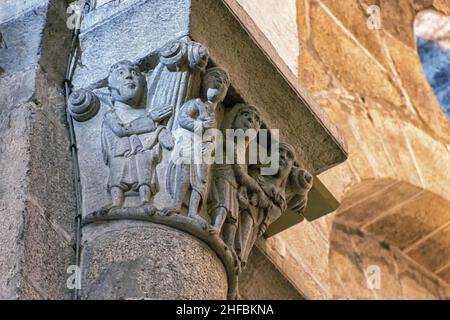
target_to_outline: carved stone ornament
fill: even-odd
[[[261,175],[262,163],[248,164],[249,144],[258,140],[258,134],[246,135],[239,149],[234,147],[231,160],[228,156],[224,161],[215,161],[218,154],[229,154],[229,144],[236,146],[236,135],[229,142],[227,132],[231,129],[258,133],[263,124],[257,108],[240,102],[230,109],[222,106],[231,82],[228,73],[219,67],[208,67],[208,50],[200,44],[186,39],[170,42],[159,51],[158,61],[152,70],[140,70],[140,66],[130,61],[119,61],[110,67],[106,88],[75,90],[69,98],[69,111],[75,121],[78,144],[83,205],[83,225],[121,219],[147,221],[176,228],[203,240],[221,259],[227,271],[229,298],[238,296],[237,280],[257,239],[264,234],[268,226],[281,217],[287,209],[301,213],[305,209],[308,193],[312,185],[312,176],[297,163],[293,146],[279,142],[279,169],[272,175]],[[244,161],[236,161],[239,153],[244,154]]]

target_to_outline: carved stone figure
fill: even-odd
[[[215,164],[213,167],[213,176],[209,196],[208,211],[212,219],[212,233],[218,233],[223,232],[223,239],[228,246],[233,252],[238,222],[240,207],[245,207],[249,205],[247,194],[248,190],[260,196],[263,203],[266,197],[257,183],[246,173],[246,165],[240,165],[233,161],[234,164]],[[245,131],[251,129],[258,131],[261,125],[260,115],[255,107],[243,104],[238,104],[226,115],[222,125],[222,131],[225,132],[227,128],[236,130],[241,129]],[[245,149],[247,148],[249,141],[248,138],[245,142]],[[237,156],[237,150],[234,150],[234,156]]]
[[[249,173],[260,186],[270,201],[268,206],[249,206],[240,212],[239,229],[239,240],[236,244],[236,250],[242,265],[245,266],[249,254],[256,240],[266,232],[267,228],[281,216],[288,208],[297,211],[300,213],[305,209],[307,192],[312,188],[312,176],[303,169],[295,166],[295,152],[292,146],[286,143],[279,143],[279,168],[276,175],[260,175],[260,165],[250,166]],[[289,199],[286,193],[288,188],[290,190]]]
[[[155,109],[164,108],[171,105],[173,112],[167,124],[168,130],[172,129],[179,110],[184,103],[188,101],[199,97],[202,77],[209,59],[209,54],[207,49],[202,45],[187,39],[181,39],[169,43],[159,50],[159,62],[148,78],[148,84],[147,105]]]
[[[190,196],[188,216],[192,218],[198,218],[199,207],[206,198],[207,188],[209,183],[210,169],[215,148],[214,135],[209,134],[206,130],[217,128],[216,109],[218,104],[222,102],[227,92],[230,82],[226,71],[219,68],[209,68],[203,78],[202,87],[202,97],[190,100],[181,107],[176,117],[174,126],[175,142],[175,148],[168,166],[166,181],[167,190],[173,198],[174,205],[172,210],[180,211],[185,197],[190,188]]]
[[[297,213],[302,214],[306,208],[308,198],[308,194],[312,187],[313,181],[313,177],[309,172],[295,164],[290,173],[288,181],[286,190],[287,208]]]
[[[172,111],[171,105],[170,107],[147,110],[142,102],[144,86],[144,79],[137,65],[127,61],[121,61],[111,67],[108,80],[112,101],[112,108],[105,113],[102,129],[102,146],[105,162],[109,167],[108,191],[111,195],[113,208],[123,206],[125,192],[139,192],[141,204],[145,205],[150,203],[151,197],[159,191],[159,184],[156,172],[156,166],[161,160],[161,144],[168,148],[172,148],[170,133],[163,126],[159,126],[158,122],[162,121],[168,117]]]

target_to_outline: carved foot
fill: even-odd
[[[174,207],[168,207],[170,208],[165,208],[160,211],[159,215],[162,216],[171,216],[177,214],[181,214],[181,209]]]
[[[238,276],[242,271],[240,260],[236,252],[233,247],[228,246],[230,245],[225,245],[224,249],[230,251],[233,257],[233,259],[234,265],[233,263],[234,272],[235,276]]]
[[[105,216],[107,215],[112,211],[121,207],[111,204],[110,204],[103,207],[97,211],[92,214],[95,216],[99,215],[101,216]]]
[[[203,230],[208,230],[210,228],[210,224],[205,221],[200,215],[196,214],[192,214],[187,216],[192,219],[197,221],[199,223]]]
[[[212,235],[219,235],[221,230],[219,228],[212,226],[210,226],[208,230],[209,234]]]
[[[141,205],[141,206],[144,210],[145,214],[150,215],[148,216],[153,216],[158,212],[156,207],[155,207],[151,204],[147,202],[146,203]]]

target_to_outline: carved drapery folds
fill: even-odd
[[[302,213],[306,205],[307,195],[312,185],[312,176],[297,163],[293,147],[286,143],[271,143],[279,149],[279,169],[272,175],[262,175],[263,164],[248,162],[249,146],[253,143],[261,143],[258,133],[263,123],[257,108],[243,103],[227,109],[222,105],[230,85],[229,73],[218,67],[208,67],[209,51],[201,44],[185,39],[170,42],[158,51],[158,64],[151,70],[141,70],[137,64],[129,61],[119,61],[110,68],[106,87],[93,90],[81,89],[73,92],[69,99],[69,111],[76,122],[78,143],[84,146],[89,165],[81,166],[83,197],[94,204],[83,205],[83,224],[88,224],[111,220],[130,219],[149,221],[170,226],[194,235],[208,244],[222,260],[227,271],[229,283],[229,298],[235,298],[237,294],[237,279],[257,238],[264,234],[268,226],[282,216],[287,209]],[[239,134],[229,136],[230,130],[254,133],[246,135],[239,145]],[[104,170],[104,181],[88,178]],[[104,197],[105,201],[92,202],[89,198]],[[102,154],[97,158],[88,154]]]

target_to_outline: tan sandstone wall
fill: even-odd
[[[440,299],[449,298],[450,268],[450,137],[449,123],[425,77],[416,48],[413,26],[418,11],[431,8],[450,16],[450,3],[446,1],[390,0],[296,0],[274,1],[278,5],[261,4],[261,0],[237,0],[264,33],[291,71],[297,70],[299,85],[305,87],[343,133],[349,145],[350,155],[347,162],[319,176],[322,181],[343,204],[337,212],[312,223],[303,223],[259,244],[262,249],[305,297],[311,299],[333,298]],[[365,270],[374,265],[380,268],[381,284],[379,289],[367,289]],[[381,8],[381,29],[369,29],[367,7],[375,4]],[[287,7],[296,6],[296,16]],[[295,53],[296,44],[300,50]]]

